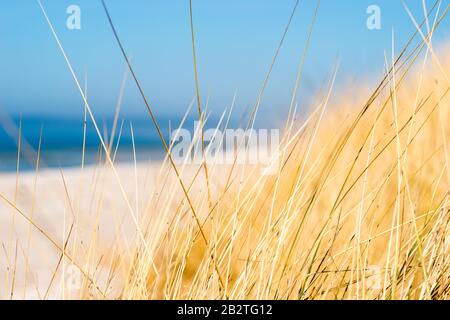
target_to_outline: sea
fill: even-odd
[[[0,114],[0,172],[27,171],[36,169],[39,150],[39,169],[54,168],[81,167],[82,163],[90,165],[106,160],[104,151],[100,142],[99,135],[91,121],[84,122],[84,118],[68,117],[36,116],[11,117]],[[111,154],[115,156],[115,163],[128,162],[133,162],[136,154],[136,161],[140,162],[159,161],[165,156],[163,145],[152,122],[148,117],[136,118],[118,119],[113,140],[111,140],[114,123],[114,119],[109,118],[97,120],[100,133],[107,146],[111,146]],[[165,119],[159,123],[166,141],[168,141],[172,121]],[[83,160],[83,148],[85,151]]]

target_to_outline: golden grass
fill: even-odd
[[[280,170],[275,176],[265,176],[253,168],[235,168],[229,189],[225,184],[213,196],[214,207],[209,211],[204,178],[196,181],[203,193],[192,195],[197,214],[204,217],[203,232],[209,241],[207,247],[199,236],[199,228],[193,220],[185,201],[169,213],[176,220],[169,227],[160,225],[154,251],[159,276],[149,266],[149,257],[136,248],[121,298],[212,299],[220,298],[241,299],[447,299],[450,291],[450,213],[449,198],[450,175],[448,143],[450,136],[450,100],[447,95],[450,85],[444,71],[450,68],[450,59],[444,55],[431,59],[443,64],[442,70],[433,63],[425,64],[398,84],[393,77],[364,112],[353,97],[332,103],[322,118],[322,112],[328,105],[322,101],[306,126],[297,130],[289,122],[280,152]],[[225,181],[223,170],[210,166],[210,178],[214,181]],[[150,222],[145,232],[155,232]],[[363,92],[365,88],[353,88],[354,92]],[[223,288],[219,280],[218,271],[224,282]]]
[[[286,123],[278,156],[279,168],[275,175],[264,175],[257,166],[230,164],[176,165],[170,154],[170,146],[163,142],[168,155],[162,165],[153,191],[146,194],[145,205],[138,206],[144,190],[139,190],[137,164],[133,167],[136,183],[127,189],[115,167],[115,156],[111,154],[113,139],[109,145],[101,139],[106,159],[99,167],[87,200],[93,203],[90,228],[83,231],[78,219],[83,210],[76,200],[83,196],[83,182],[71,193],[61,172],[67,204],[71,218],[65,240],[59,241],[33,219],[33,215],[1,193],[0,198],[17,214],[21,216],[50,243],[60,256],[44,298],[48,296],[55,278],[65,276],[60,264],[71,263],[79,269],[83,277],[80,290],[74,294],[64,293],[62,298],[157,299],[448,299],[450,292],[450,207],[449,199],[450,175],[449,147],[450,131],[450,105],[449,90],[450,50],[430,46],[431,31],[414,47],[410,43],[397,59],[386,58],[386,75],[373,93],[361,84],[341,93],[335,100],[335,73],[331,74],[327,89],[304,117],[297,117],[293,102]],[[112,172],[125,208],[125,216],[109,211],[102,204],[107,171]],[[103,216],[113,216],[115,224],[106,227],[116,230],[115,240],[106,247],[99,245],[98,227]],[[67,63],[85,104],[85,109],[100,134],[87,99],[47,16],[47,20]],[[156,127],[157,122],[123,50],[124,56]],[[125,220],[131,220],[135,234],[130,238],[121,230]],[[21,247],[21,241],[10,241],[9,262]],[[276,55],[248,123],[253,121]],[[78,245],[81,231],[90,233],[87,247]],[[203,124],[208,120],[203,117],[196,80],[198,111]],[[17,274],[10,271],[8,277],[13,289]],[[202,131],[194,143],[204,148]],[[300,70],[293,99],[294,103],[300,75]],[[39,201],[33,190],[33,201]]]

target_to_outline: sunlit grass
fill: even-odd
[[[449,89],[450,51],[444,47],[431,47],[433,29],[426,33],[416,33],[403,51],[393,43],[391,56],[386,55],[386,74],[374,90],[361,83],[347,91],[336,83],[337,68],[331,73],[323,91],[307,112],[299,112],[294,102],[306,51],[301,61],[297,81],[277,156],[278,168],[274,175],[264,175],[258,166],[233,163],[225,165],[213,162],[176,164],[171,155],[171,146],[161,137],[167,156],[163,162],[156,164],[137,163],[134,140],[132,170],[126,170],[114,163],[124,126],[108,140],[98,128],[87,98],[55,33],[56,38],[85,104],[85,117],[91,117],[100,139],[100,160],[96,166],[85,168],[82,148],[82,170],[72,179],[67,179],[63,169],[59,173],[61,183],[58,201],[63,205],[63,237],[34,220],[39,218],[39,207],[52,207],[37,182],[39,175],[39,155],[30,206],[20,201],[20,175],[18,171],[13,196],[0,193],[0,197],[12,218],[10,242],[3,246],[6,273],[1,298],[21,298],[28,287],[33,288],[39,298],[178,299],[448,299],[450,292],[450,149],[450,106]],[[42,243],[49,243],[56,256],[49,271],[51,276],[43,291],[28,258],[31,252],[43,247]],[[76,289],[67,286],[67,266],[79,272],[81,281]],[[277,55],[277,51],[248,122],[251,127]],[[198,132],[191,148],[201,146],[203,156],[206,151],[202,132]],[[18,219],[31,231],[22,235],[14,229]],[[221,119],[220,129],[228,128],[231,109]],[[202,125],[207,122],[196,93],[197,106]],[[158,125],[142,90],[141,92],[154,125]],[[436,16],[433,26],[437,26],[449,7]],[[26,266],[24,274],[15,272],[19,262]],[[113,133],[116,129],[120,104],[116,110]],[[106,229],[107,241],[102,238]]]

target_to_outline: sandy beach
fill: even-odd
[[[71,168],[43,170],[36,173],[32,171],[18,174],[12,173],[1,173],[0,178],[0,193],[5,199],[0,199],[0,240],[1,244],[0,265],[0,289],[11,288],[14,279],[14,298],[23,298],[64,297],[71,297],[71,293],[62,291],[67,290],[67,281],[71,280],[71,272],[77,273],[68,257],[60,261],[62,247],[66,246],[68,252],[76,252],[80,262],[86,262],[86,255],[92,255],[92,258],[112,254],[113,245],[122,246],[136,237],[136,222],[141,223],[143,212],[150,213],[157,218],[162,213],[154,203],[149,208],[149,203],[154,195],[159,180],[168,183],[175,177],[170,173],[168,180],[164,180],[166,176],[160,170],[161,164],[147,164],[141,163],[135,168],[133,164],[121,164],[114,167],[117,174],[108,166],[92,166],[85,168]],[[188,168],[183,172],[185,177],[192,175],[195,170]],[[3,291],[0,294],[1,299],[9,298],[11,293]],[[161,203],[165,210],[170,209],[167,199]],[[56,247],[48,237],[55,241],[60,247]],[[49,237],[44,236],[39,229],[43,230]],[[31,224],[26,217],[32,220],[36,225]],[[98,273],[105,267],[100,265]],[[54,280],[52,277],[58,266]],[[67,271],[67,276],[61,275]]]

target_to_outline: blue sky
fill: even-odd
[[[210,96],[210,108],[218,114],[231,103],[233,95],[237,89],[237,112],[242,111],[255,100],[257,93],[295,2],[294,0],[193,0],[200,79],[200,90],[204,102]],[[0,0],[0,108],[11,114],[46,114],[79,116],[82,112],[83,104],[55,42],[35,0]],[[157,114],[163,117],[182,114],[194,95],[194,87],[189,25],[189,0],[107,0],[111,15],[147,94]],[[383,67],[383,51],[390,51],[392,27],[399,47],[415,29],[399,0],[322,0],[305,68],[300,101],[305,101],[327,76],[339,55],[340,61],[340,77],[363,78],[369,75],[379,76]],[[110,116],[113,112],[125,66],[106,19],[100,0],[42,0],[80,79],[87,71],[89,83],[89,97],[95,115]],[[301,0],[263,101],[264,114],[276,117],[284,113],[290,98],[301,54],[305,43],[307,31],[316,2]],[[129,83],[126,90],[123,108],[125,115],[140,116],[145,114],[145,108],[133,83]],[[370,31],[366,27],[366,9],[371,3],[381,7],[382,29]],[[66,25],[66,8],[73,3],[81,8],[81,30],[67,30]],[[405,1],[419,21],[423,18],[422,0]],[[435,36],[436,43],[450,37],[450,24],[447,18]],[[435,1],[425,1],[429,7]],[[444,0],[442,7],[448,6]]]

